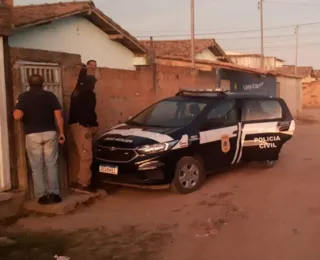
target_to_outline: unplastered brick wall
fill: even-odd
[[[96,87],[97,105],[96,109],[100,126],[98,131],[103,131],[111,127],[128,119],[129,116],[134,116],[143,109],[149,106],[153,103],[164,98],[174,95],[178,92],[180,88],[214,88],[216,85],[216,76],[215,72],[197,72],[193,77],[192,70],[178,67],[162,66],[157,66],[157,71],[155,79],[151,69],[144,69],[137,71],[128,71],[103,68],[98,69],[99,80]]]
[[[313,81],[315,82],[303,83],[303,107],[306,108],[313,108],[320,107],[320,81]]]

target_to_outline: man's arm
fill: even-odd
[[[24,114],[22,110],[16,109],[15,109],[13,113],[13,116],[15,120],[21,120],[23,118]]]
[[[59,133],[59,143],[62,144],[65,142],[64,125],[64,120],[62,112],[62,108],[59,101],[56,96],[52,93],[51,94],[51,98],[52,96],[51,102],[52,108],[54,112],[54,116],[56,121]]]
[[[90,112],[92,116],[92,120],[91,125],[93,128],[97,128],[98,126],[96,111],[95,108],[96,110],[96,97],[95,93],[92,92],[90,96],[89,102],[88,103],[88,107]]]
[[[64,118],[63,120],[62,110],[55,110],[54,113],[56,121],[58,127],[59,135],[59,142],[63,143],[65,139],[64,130]]]
[[[17,100],[15,108],[13,112],[13,116],[15,120],[21,120],[23,118],[24,114],[23,110],[24,110],[25,105],[24,102],[24,98],[23,100],[22,96],[19,96]]]
[[[56,121],[58,128],[59,134],[64,133],[64,118],[63,120],[62,110],[55,110],[54,113]]]

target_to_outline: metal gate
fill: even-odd
[[[20,89],[21,93],[29,90],[28,77],[34,74],[38,74],[42,76],[44,80],[44,89],[52,92],[56,95],[62,107],[63,107],[63,95],[62,82],[61,69],[59,64],[47,63],[39,63],[31,62],[19,61],[15,63],[17,63],[19,67],[20,75],[21,88]],[[66,172],[66,165],[64,148],[61,148],[59,152],[59,172],[60,186],[62,193],[65,193],[66,191],[68,180]],[[28,169],[27,171],[29,196],[32,198],[34,197],[33,192],[33,184],[31,174],[31,170],[28,163],[27,164]],[[25,149],[23,146],[21,149]],[[26,154],[25,151],[22,153]]]
[[[58,64],[46,63],[41,63],[25,62],[21,61],[18,62],[20,70],[21,86],[21,92],[27,91],[29,89],[28,78],[30,76],[33,74],[37,74],[41,75],[44,79],[44,89],[53,92],[57,96],[59,100],[61,105],[63,104],[63,95],[61,77],[61,69]]]

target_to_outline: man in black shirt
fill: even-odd
[[[51,92],[43,90],[43,79],[41,75],[34,74],[29,77],[30,90],[23,93],[19,96],[17,102],[13,115],[16,120],[22,120],[24,128],[26,143],[26,148],[32,171],[35,195],[38,199],[39,204],[57,203],[61,202],[61,198],[59,194],[58,163],[58,142],[63,145],[65,138],[63,128],[63,119],[61,106],[56,96]],[[44,173],[44,166],[46,167],[47,173],[47,178],[48,182],[46,184]],[[59,137],[57,133],[57,126],[59,131]]]
[[[81,86],[73,92],[71,97],[69,121],[70,128],[79,156],[79,170],[77,176],[77,183],[75,188],[78,190],[87,191],[90,184],[91,174],[92,152],[92,140],[98,126],[97,117],[95,110],[96,104],[96,98],[94,90],[96,79],[93,75],[87,75],[83,78]]]

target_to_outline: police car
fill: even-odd
[[[277,161],[283,145],[292,138],[295,128],[295,122],[286,104],[283,99],[264,96],[233,93],[217,90],[203,90],[183,89],[174,96],[160,101],[152,105],[125,123],[118,125],[101,135],[94,143],[94,162],[101,181],[137,185],[170,185],[173,191],[184,194],[192,192],[200,188],[205,180],[207,173],[242,162],[259,161],[271,166]]]

